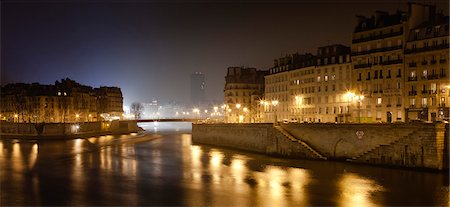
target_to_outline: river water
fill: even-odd
[[[116,136],[104,136],[85,139],[46,141],[0,140],[0,185],[1,206],[10,205],[122,205],[219,206],[355,206],[406,205],[434,206],[438,205],[449,206],[449,173],[432,172],[387,168],[339,162],[283,159],[252,153],[201,145],[191,145],[190,123],[148,123],[140,125],[147,130],[145,137],[139,134]]]

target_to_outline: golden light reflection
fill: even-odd
[[[23,169],[22,158],[20,150],[20,144],[18,142],[14,142],[12,148],[12,160],[18,160],[14,162],[13,163],[13,169],[17,171],[22,171]]]
[[[245,167],[246,161],[241,158],[243,157],[233,156],[230,167],[231,167],[231,173],[234,179],[235,184],[241,184],[243,183],[247,172],[247,168]],[[239,190],[242,190],[242,188],[239,188]]]
[[[190,148],[191,157],[190,155],[191,170],[192,180],[197,183],[201,182],[202,170],[202,164],[201,160],[202,150],[200,147],[201,146],[196,146],[192,145]]]
[[[305,191],[306,185],[308,185],[311,181],[311,177],[307,170],[303,169],[295,168],[289,168],[288,171],[288,177],[291,188],[291,197],[295,203],[296,203],[302,206],[308,206],[307,194]]]
[[[217,184],[220,183],[221,179],[220,174],[221,176],[221,170],[222,164],[223,154],[219,151],[212,149],[209,154],[210,158],[210,166],[209,164],[210,171],[212,175],[212,181]]]
[[[192,141],[191,143],[191,135],[187,134],[182,134],[181,136],[182,144],[182,148],[184,148],[191,145]]]
[[[372,199],[372,195],[375,193],[384,191],[384,188],[373,180],[359,176],[355,174],[351,173],[345,173],[341,178],[338,184],[340,189],[340,196],[339,200],[340,206],[367,206],[365,207],[374,206],[378,206],[381,204],[376,204],[374,200]]]
[[[285,192],[283,184],[287,178],[287,174],[285,170],[277,166],[267,166],[264,172],[261,173],[259,172],[254,175],[258,185],[257,191],[258,195],[258,198],[262,201],[261,205],[266,206],[286,206],[286,200],[284,196]]]
[[[0,157],[3,157],[4,155],[3,142],[4,141],[0,141]]]
[[[38,154],[38,144],[36,143],[32,146],[29,158],[29,169],[33,168],[35,164]]]
[[[78,153],[82,151],[82,145],[83,139],[76,139],[74,140],[73,151],[71,152],[75,153]]]

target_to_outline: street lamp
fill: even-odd
[[[272,102],[271,102],[274,107],[275,114],[274,112],[275,116],[275,123],[277,123],[277,107],[276,107],[278,104],[279,103],[278,100],[272,100]]]
[[[358,95],[356,96],[356,100],[358,103],[358,123],[361,123],[361,103],[364,98],[364,96],[362,95]]]
[[[355,94],[349,91],[344,95],[346,97],[347,101],[347,115],[348,113],[347,119],[347,123],[350,116],[350,102],[354,99],[352,98],[356,95]]]

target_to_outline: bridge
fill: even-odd
[[[166,118],[162,119],[142,119],[136,121],[138,122],[190,122],[195,123],[203,119],[173,119]]]

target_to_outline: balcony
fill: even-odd
[[[422,94],[428,94],[428,91],[426,90],[421,91]]]
[[[387,104],[386,107],[391,107],[391,104]]]
[[[361,78],[358,78],[357,81],[361,81]]]
[[[369,77],[367,77],[366,80],[371,80],[371,78]]]
[[[367,37],[354,39],[353,38],[352,43],[358,43],[370,41],[374,40],[387,38],[390,37],[398,36],[403,34],[403,29],[402,27],[400,31],[387,33],[380,35],[374,35]]]
[[[390,75],[385,78],[389,79],[391,78],[391,77]]]
[[[365,63],[363,64],[356,64],[354,65],[354,69],[364,68],[368,68],[372,66],[372,64],[370,63]]]
[[[445,103],[441,103],[440,102],[439,107],[445,107],[446,106]]]
[[[416,108],[416,106],[414,105],[410,105],[409,108]]]
[[[417,77],[416,76],[414,77],[408,77],[408,81],[417,81]]]
[[[430,74],[432,75],[428,75],[427,74],[426,79],[430,80],[439,79],[439,75],[437,74]]]
[[[410,64],[409,62],[409,67],[417,67],[417,63],[415,62],[411,62]]]
[[[417,95],[417,91],[409,91],[408,94],[409,92],[409,96],[413,96]]]
[[[436,64],[438,62],[435,60],[431,60],[430,63],[432,65]]]
[[[403,105],[401,104],[397,104],[396,107],[401,107]]]
[[[441,59],[440,58],[439,63],[442,64],[446,63],[446,59]]]
[[[444,73],[442,74],[440,74],[439,77],[442,78],[446,77],[446,74]]]
[[[420,63],[423,65],[427,65],[428,63],[428,61],[425,61],[425,60]]]
[[[397,60],[392,60],[384,61],[383,60],[382,65],[387,65],[398,64],[403,63],[403,59],[395,59]]]
[[[441,44],[434,46],[429,47],[415,48],[409,49],[405,49],[405,54],[408,54],[417,53],[430,51],[444,49],[449,48],[449,44],[448,43],[446,44]]]
[[[431,94],[437,94],[437,90],[428,90],[428,93]]]
[[[377,48],[369,50],[362,51],[358,52],[352,52],[351,55],[353,56],[357,56],[369,54],[379,52],[385,52],[394,50],[398,50],[403,48],[403,45],[396,45],[398,46],[385,47],[381,48]]]

